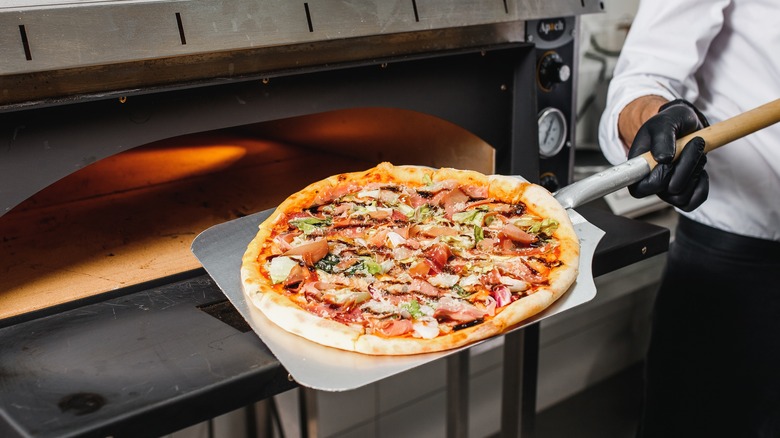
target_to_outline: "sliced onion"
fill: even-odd
[[[512,295],[508,287],[504,286],[495,286],[492,291],[491,294],[495,299],[498,307],[502,307],[506,305],[511,303],[511,299]]]
[[[387,237],[386,237],[390,243],[390,246],[393,248],[403,245],[406,241],[401,235],[394,231],[391,231],[387,233]]]
[[[530,285],[525,281],[506,276],[500,276],[499,278],[501,283],[507,286],[511,292],[521,292],[527,290]]]
[[[433,339],[439,335],[439,329],[438,322],[432,317],[427,316],[417,319],[413,324],[414,336],[425,339]]]

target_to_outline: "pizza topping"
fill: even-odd
[[[282,256],[273,258],[268,265],[267,269],[271,280],[274,284],[282,283],[288,276],[293,268],[293,267],[298,266],[298,262],[289,257]]]
[[[438,321],[435,318],[428,316],[416,320],[413,324],[414,332],[412,336],[425,339],[432,339],[438,336],[440,332]]]
[[[460,279],[461,278],[457,275],[442,273],[436,275],[429,278],[428,281],[433,285],[437,287],[446,288],[450,288],[457,284]]]
[[[374,330],[378,333],[388,337],[399,336],[411,332],[413,329],[413,325],[411,321],[407,319],[397,319],[390,318],[384,319],[378,321],[372,325]]]
[[[506,286],[502,285],[501,286],[497,286],[492,289],[491,296],[496,300],[496,304],[498,307],[502,307],[512,302],[512,294],[510,288]]]
[[[291,289],[295,289],[311,277],[311,272],[306,268],[300,265],[295,264],[291,269],[287,276],[283,282],[285,288]]]
[[[506,223],[503,227],[499,233],[499,235],[507,238],[524,245],[529,245],[537,241],[537,236],[527,233],[517,226],[510,223]]]
[[[362,186],[350,185],[320,193],[312,208],[285,218],[272,241],[272,255],[265,265],[271,280],[313,313],[351,324],[362,324],[366,332],[388,337],[407,336],[428,339],[481,323],[546,282],[550,270],[558,264],[554,234],[558,226],[557,221],[534,216],[523,203],[509,204],[489,198],[486,186],[460,185],[454,180],[428,182],[417,188],[392,184],[369,183]]]
[[[487,315],[487,312],[464,300],[459,299],[455,299],[451,297],[443,297],[438,303],[433,315],[434,318],[439,319],[448,320],[460,323],[467,322],[482,318]]]
[[[345,310],[351,309],[357,305],[367,301],[371,299],[371,295],[367,292],[358,292],[349,290],[343,291],[332,290],[327,292],[322,295],[322,300],[328,303],[334,304],[339,307]]]
[[[322,219],[311,216],[307,217],[296,218],[289,220],[289,224],[293,225],[299,229],[306,235],[322,232],[322,228],[326,227],[332,224],[332,219]]]
[[[291,248],[282,254],[284,256],[300,256],[307,266],[312,266],[328,254],[329,248],[326,239],[320,238],[313,241],[301,244],[301,245]]]
[[[414,299],[402,305],[400,309],[408,314],[403,316],[410,317],[416,319],[420,319],[425,315],[419,302],[415,299]]]
[[[521,292],[527,290],[529,287],[529,283],[525,281],[512,277],[506,276],[499,276],[502,285],[506,286],[510,292]],[[501,306],[501,304],[498,305]]]
[[[435,297],[439,295],[439,290],[434,286],[428,282],[418,278],[412,280],[407,289],[408,292],[414,292],[419,293],[426,296]]]
[[[482,323],[484,320],[480,318],[477,319],[456,325],[452,329],[456,331],[465,329]]]

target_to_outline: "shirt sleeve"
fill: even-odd
[[[724,10],[734,0],[642,0],[619,58],[608,90],[606,107],[599,124],[599,144],[606,158],[614,165],[626,160],[626,149],[619,137],[617,126],[619,114],[627,104],[641,96],[656,95],[669,99],[683,98],[694,103],[699,96],[699,87],[695,74],[704,61],[713,40],[723,25]]]

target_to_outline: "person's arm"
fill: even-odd
[[[629,159],[650,151],[657,164],[645,178],[627,187],[632,196],[639,198],[654,194],[670,204],[684,211],[690,211],[696,208],[706,200],[709,188],[708,174],[704,169],[707,160],[704,151],[705,141],[700,137],[696,137],[687,143],[678,159],[674,162],[676,151],[676,139],[708,126],[707,118],[690,102],[680,99],[667,102],[656,108],[657,99],[649,97],[633,100],[626,108],[633,107],[629,113],[621,114],[626,136],[634,135],[627,153]],[[653,110],[657,112],[642,122],[645,116]],[[632,130],[637,122],[641,124],[636,131]]]
[[[609,87],[606,105],[599,128],[599,145],[610,163],[615,164],[625,161],[627,154],[627,148],[642,122],[657,113],[663,102],[683,99],[695,103],[699,97],[699,86],[708,86],[694,77],[706,59],[711,44],[722,28],[724,10],[729,7],[731,0],[693,0],[659,1],[642,0],[616,65]],[[633,108],[626,108],[633,103]]]
[[[662,105],[666,104],[668,100],[660,96],[654,95],[648,95],[636,99],[632,101],[620,112],[618,120],[618,129],[619,137],[623,144],[627,153],[633,142],[637,132],[644,123],[658,112]]]

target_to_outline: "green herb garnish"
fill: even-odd
[[[314,217],[305,217],[303,218],[298,218],[292,219],[288,222],[298,228],[306,235],[310,234],[320,228],[323,228],[332,225],[332,218],[321,219]]]
[[[541,221],[535,223],[526,231],[532,234],[541,234],[545,235],[550,236],[557,230],[559,224],[557,220],[550,218],[546,218]]]
[[[383,272],[381,265],[372,259],[367,257],[362,257],[345,271],[345,274],[352,275],[356,275],[362,273],[371,275],[375,275]]]
[[[471,224],[481,226],[483,223],[487,209],[481,208],[476,208],[478,209],[473,209],[455,213],[452,216],[453,221],[464,224]]]
[[[433,216],[434,212],[432,208],[429,204],[424,204],[417,207],[410,218],[416,222],[421,223],[427,219]]]
[[[474,231],[475,245],[482,240],[484,240],[484,233],[483,229],[479,226],[475,224]]]
[[[452,286],[452,290],[457,293],[457,295],[463,298],[465,298],[471,295],[471,293],[467,292],[464,288],[457,284],[453,285],[455,286]]]
[[[414,319],[418,319],[424,315],[421,309],[420,303],[415,299],[411,301],[402,305],[401,308],[409,313]]]
[[[331,253],[329,253],[323,258],[314,264],[315,268],[331,274],[335,272],[335,268],[337,264],[341,261],[340,257]]]

